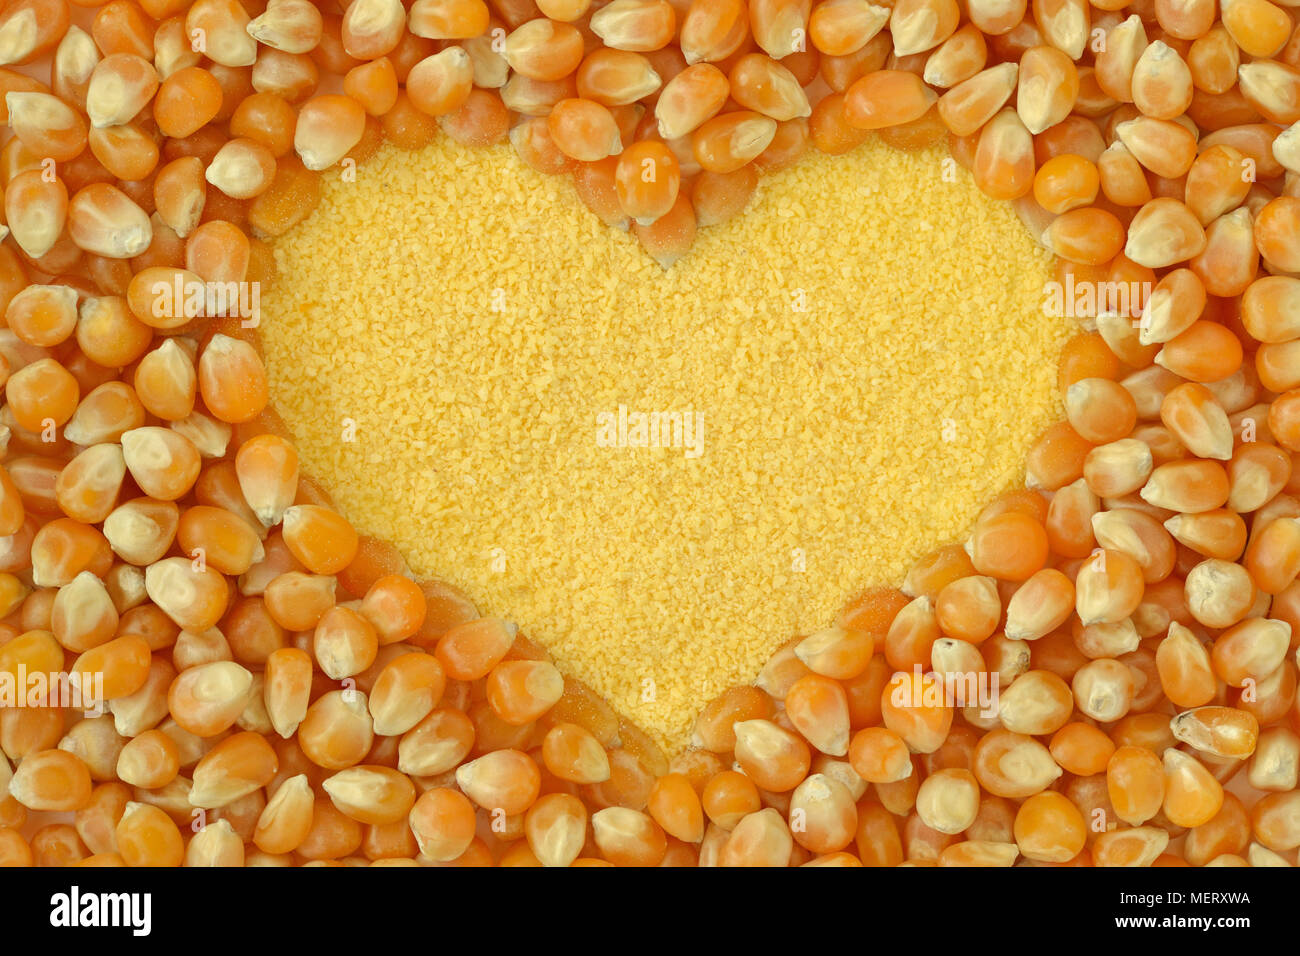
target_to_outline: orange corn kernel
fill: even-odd
[[[938,96],[924,84],[919,76],[900,70],[880,70],[862,77],[845,92],[844,109],[846,122],[855,129],[870,130],[903,124],[919,118],[938,100]]]
[[[676,158],[666,145],[653,141],[641,141],[624,150],[618,158],[614,183],[619,205],[625,215],[640,224],[648,225],[667,213],[676,202],[681,180],[680,168]]]

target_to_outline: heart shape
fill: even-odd
[[[980,506],[1018,480],[1032,438],[1059,415],[1054,368],[1067,323],[1041,314],[1049,264],[1010,208],[981,195],[964,171],[944,182],[944,150],[901,153],[877,141],[841,158],[813,157],[768,179],[744,216],[702,232],[693,250],[665,273],[626,233],[607,229],[576,201],[567,182],[528,170],[504,147],[472,151],[442,139],[418,153],[387,150],[349,176],[329,177],[317,212],[276,244],[281,278],[264,302],[263,336],[274,399],[296,436],[304,463],[360,528],[395,543],[416,573],[456,583],[487,613],[509,618],[673,754],[683,748],[698,708],[735,683],[748,683],[783,640],[828,625],[848,598],[868,584],[896,583],[917,557],[965,533]],[[637,410],[675,412],[702,426],[703,447],[637,448]]]

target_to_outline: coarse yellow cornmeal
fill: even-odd
[[[359,529],[394,541],[417,574],[446,579],[464,588],[484,612],[508,617],[552,651],[560,668],[588,683],[675,753],[700,706],[733,683],[751,681],[767,656],[791,635],[827,625],[847,598],[867,585],[898,582],[913,559],[964,534],[983,503],[1022,479],[1024,454],[1037,433],[1059,417],[1055,365],[1068,329],[1041,311],[1050,264],[1007,205],[985,198],[939,149],[908,154],[874,143],[839,158],[815,155],[764,181],[745,215],[702,233],[692,251],[666,274],[627,234],[603,226],[577,199],[570,181],[525,169],[507,147],[471,151],[442,139],[420,152],[385,149],[349,182],[331,175],[319,210],[275,247],[282,278],[263,304],[272,396],[299,440],[305,470],[321,478]]]

